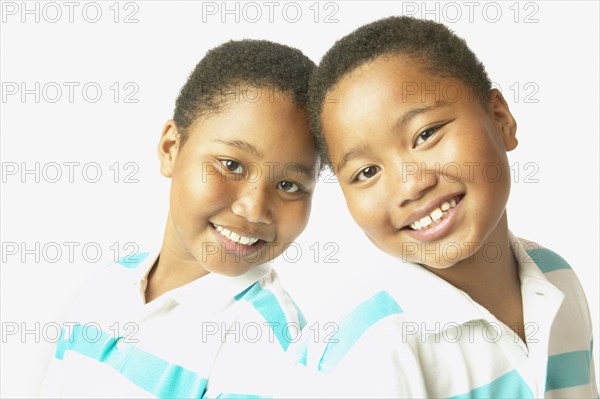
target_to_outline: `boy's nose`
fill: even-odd
[[[272,214],[269,199],[269,194],[268,189],[259,185],[260,184],[247,183],[243,189],[239,190],[237,198],[232,204],[231,209],[234,214],[243,218],[252,223],[259,223],[270,224],[272,221]]]
[[[436,185],[438,181],[438,175],[435,170],[428,170],[425,164],[410,164],[411,165],[402,168],[401,171],[402,171],[396,179],[400,178],[400,185],[396,184],[399,188],[398,198],[400,207],[407,205],[412,201],[420,199],[425,193]]]

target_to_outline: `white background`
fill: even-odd
[[[175,98],[191,70],[209,49],[229,39],[256,38],[275,40],[301,49],[316,62],[336,40],[359,26],[382,17],[411,12],[444,22],[468,41],[506,97],[518,123],[519,146],[508,158],[518,172],[508,205],[509,225],[515,235],[532,239],[562,255],[579,275],[587,294],[595,327],[595,357],[598,361],[598,265],[598,71],[598,2],[476,2],[471,14],[466,2],[445,3],[399,2],[368,2],[294,3],[276,2],[270,19],[268,4],[259,1],[250,6],[229,2],[226,8],[240,12],[225,15],[221,2],[204,4],[218,13],[204,14],[202,2],[186,1],[172,2],[98,3],[103,15],[94,24],[96,6],[77,1],[70,23],[68,6],[59,1],[48,7],[45,3],[27,2],[28,9],[39,9],[39,23],[35,14],[23,14],[22,2],[3,2],[1,37],[1,160],[3,165],[1,204],[1,239],[3,246],[1,274],[1,314],[2,324],[1,397],[29,397],[35,395],[53,350],[54,329],[43,327],[62,318],[75,288],[115,255],[115,242],[122,256],[128,253],[125,244],[134,241],[142,250],[161,242],[168,206],[169,180],[160,176],[156,147],[163,123],[172,116]],[[331,179],[318,185],[309,226],[297,242],[302,254],[291,252],[276,262],[283,282],[310,319],[320,317],[353,295],[353,287],[367,281],[370,267],[382,262],[397,262],[376,251],[350,219],[338,186]],[[99,165],[103,175],[96,184],[85,181],[81,167],[94,161]],[[29,89],[40,81],[40,100],[6,91],[24,82]],[[32,255],[12,254],[12,242],[30,249],[40,244],[39,261]],[[90,88],[85,99],[81,87],[95,81],[103,90],[97,103],[88,102],[96,94]],[[39,161],[40,181],[35,183],[35,174],[21,174],[23,165],[32,170]],[[72,104],[64,82],[78,82]],[[132,87],[140,88],[131,98],[139,102],[125,104],[123,96],[132,92]],[[61,165],[62,179],[52,184],[56,170],[51,162]],[[56,92],[51,81],[62,87],[62,98],[51,104]],[[78,162],[70,183],[66,162]],[[79,242],[70,260],[66,242]],[[100,260],[94,261],[93,242],[102,249]],[[48,262],[58,256],[53,242],[64,250],[56,262]],[[113,100],[117,81],[120,92],[118,103]],[[117,161],[120,173],[115,184],[114,166]],[[35,331],[38,322],[38,333],[23,334],[23,327]],[[137,183],[123,182],[130,172]],[[137,23],[122,22],[130,13]],[[16,325],[20,330],[14,335],[5,334]],[[20,169],[14,175],[9,172],[15,164]],[[84,177],[94,178],[92,167]],[[119,11],[118,22],[114,22],[116,7]],[[87,243],[89,252],[81,253]]]

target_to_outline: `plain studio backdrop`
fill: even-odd
[[[111,260],[161,243],[168,208],[169,180],[160,176],[156,148],[163,123],[172,116],[175,98],[190,72],[209,49],[231,39],[269,39],[302,49],[315,63],[338,38],[366,23],[391,15],[412,15],[440,21],[465,38],[505,96],[518,123],[519,147],[508,155],[514,180],[508,207],[509,225],[515,235],[531,239],[561,254],[578,274],[587,294],[598,343],[598,179],[598,2],[249,2],[140,1],[134,2],[6,2],[2,2],[1,53],[1,155],[2,159],[1,236],[2,397],[34,397],[55,347],[57,328],[77,287]],[[311,320],[321,317],[352,296],[355,288],[368,279],[369,269],[380,263],[399,262],[379,253],[352,222],[339,189],[330,173],[324,173],[316,190],[310,224],[294,245],[275,264],[284,284]]]

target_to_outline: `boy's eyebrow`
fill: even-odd
[[[400,117],[396,123],[396,127],[401,127],[415,117],[423,113],[430,112],[437,109],[451,105],[445,101],[440,100],[435,103],[431,105],[427,105],[422,107],[413,108]]]
[[[347,151],[339,162],[337,168],[338,171],[342,169],[349,161],[357,157],[361,154],[368,151],[369,147],[364,141],[360,144],[351,148]]]
[[[213,141],[237,148],[246,152],[248,152],[258,157],[262,157],[262,156],[261,152],[256,149],[256,147],[255,147],[248,142],[243,140],[226,140],[214,139]]]

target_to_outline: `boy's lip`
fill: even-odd
[[[456,199],[457,204],[464,196],[464,193],[460,192],[445,195],[441,197],[431,200],[421,207],[409,215],[405,220],[400,226],[399,230],[407,228],[414,222],[428,215],[443,203],[452,199]]]

